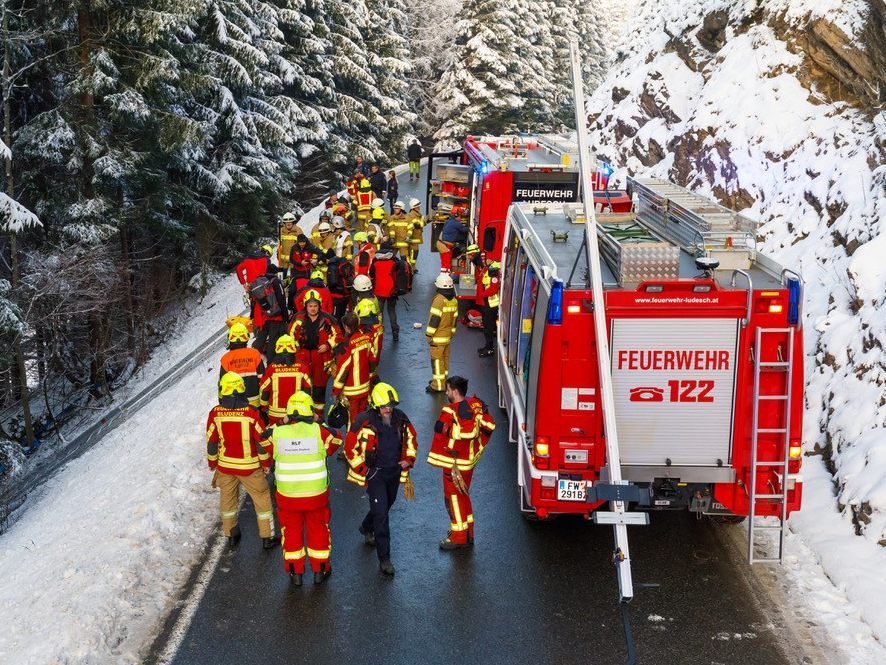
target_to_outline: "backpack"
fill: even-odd
[[[259,305],[266,316],[276,316],[281,314],[281,305],[278,299],[273,281],[264,274],[254,280],[250,289],[250,294]]]
[[[328,261],[328,266],[327,283],[330,291],[341,293],[346,292],[353,280],[354,274],[353,264],[341,258],[333,258]]]
[[[412,289],[413,275],[411,264],[405,260],[395,261],[394,274],[394,294],[398,296],[410,293]]]

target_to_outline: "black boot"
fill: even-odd
[[[294,565],[289,565],[289,573],[292,585],[300,587],[303,583],[303,574],[295,572],[295,568]]]
[[[483,349],[478,351],[478,356],[482,358],[483,357],[489,357],[494,355],[494,349],[490,348],[486,348],[488,349]]]
[[[375,538],[374,533],[366,529],[361,525],[358,530],[364,537],[364,544],[368,546],[375,546]]]
[[[264,550],[269,550],[274,548],[280,544],[280,536],[274,536],[262,539],[262,546]]]
[[[238,524],[232,528],[228,537],[228,546],[232,549],[236,547],[239,543],[241,539],[241,531]]]
[[[313,582],[316,586],[317,585],[324,583],[328,578],[331,574],[331,570],[322,570],[314,573]]]
[[[379,562],[379,569],[383,574],[391,576],[395,575],[395,569],[393,565],[389,559],[385,559]]]
[[[399,339],[399,329],[396,329],[392,331],[392,337],[394,342],[397,342]]]

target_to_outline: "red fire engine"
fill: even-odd
[[[433,251],[441,227],[451,213],[467,221],[471,240],[493,260],[499,260],[502,254],[504,225],[509,206],[513,203],[575,202],[580,200],[577,145],[572,139],[557,135],[519,135],[500,137],[467,137],[461,150],[430,155],[426,208],[432,211],[429,216],[433,223],[431,247]],[[632,202],[625,192],[607,189],[612,168],[604,162],[592,176],[595,200],[599,208],[616,212],[629,212]],[[452,273],[459,276],[459,297],[474,298],[475,288],[472,272],[462,257],[453,263]]]
[[[611,373],[623,479],[640,487],[639,510],[681,509],[738,520],[748,515],[753,545],[754,516],[774,516],[783,536],[784,519],[801,505],[801,420],[803,403],[802,280],[755,250],[755,224],[745,217],[665,181],[636,178],[627,184],[636,201],[632,213],[598,213],[596,229],[602,261],[605,305],[611,354]],[[582,204],[577,203],[512,205],[503,234],[502,285],[498,342],[499,402],[508,414],[510,440],[517,443],[521,510],[540,519],[563,513],[591,515],[603,502],[595,500],[595,483],[608,480],[593,318],[594,305],[588,276]]]

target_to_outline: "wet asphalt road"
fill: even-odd
[[[476,545],[472,551],[441,553],[436,544],[446,533],[448,520],[442,499],[440,472],[425,463],[432,427],[444,399],[424,393],[430,370],[423,330],[411,329],[412,322],[424,323],[439,262],[423,245],[415,291],[400,307],[401,340],[396,346],[386,335],[380,376],[399,390],[403,408],[417,426],[421,448],[414,476],[417,498],[409,504],[401,496],[392,510],[392,558],[398,572],[392,580],[379,573],[374,550],[365,546],[356,529],[369,505],[362,490],[345,481],[346,462],[331,458],[332,492],[333,575],[325,585],[314,588],[307,574],[304,588],[291,588],[279,550],[261,551],[250,502],[240,516],[244,538],[238,551],[225,553],[173,662],[183,664],[399,663],[623,663],[625,656],[615,577],[609,559],[613,546],[612,529],[565,517],[546,523],[529,523],[520,516],[516,483],[516,454],[503,426],[497,431],[473,479]],[[726,544],[719,526],[685,513],[655,513],[650,526],[630,528],[635,581],[659,583],[659,589],[639,589],[630,608],[639,663],[766,664],[789,663],[778,648],[779,631],[758,610],[754,594],[737,571],[743,564]],[[453,346],[451,371],[469,377],[471,390],[491,404],[496,404],[494,359],[478,359],[474,350],[482,345],[482,333],[460,327]],[[407,178],[399,188],[404,198],[413,194]]]

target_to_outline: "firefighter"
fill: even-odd
[[[238,280],[243,286],[245,291],[248,295],[251,283],[257,278],[268,273],[274,267],[270,260],[273,250],[269,245],[264,245],[249,253],[244,260],[239,263],[235,269]]]
[[[262,436],[267,450],[275,464],[276,501],[283,540],[284,567],[295,586],[301,586],[305,567],[305,559],[309,559],[315,585],[324,583],[330,575],[331,533],[330,529],[329,482],[326,466],[326,457],[335,453],[342,441],[332,432],[314,421],[315,406],[309,394],[303,391],[298,391],[289,398],[287,405],[287,422],[265,431]]]
[[[377,250],[383,240],[387,235],[385,230],[388,223],[388,217],[382,207],[375,207],[372,212],[371,220],[366,229],[367,239]],[[381,201],[379,198],[375,201]]]
[[[353,241],[351,235],[347,230],[346,223],[344,217],[338,215],[332,218],[332,223],[334,242],[334,251],[336,256],[350,262],[353,258]]]
[[[297,344],[294,338],[287,333],[279,337],[275,346],[276,355],[263,374],[260,384],[260,405],[267,423],[271,426],[281,423],[287,414],[286,408],[289,398],[299,390],[311,393],[312,387],[309,367],[296,359]]]
[[[359,179],[356,199],[357,215],[357,231],[365,231],[368,222],[371,214],[373,195],[369,180],[365,175],[361,175]]]
[[[476,302],[481,309],[485,345],[478,350],[478,356],[487,357],[494,355],[496,336],[496,325],[499,305],[500,273],[501,264],[496,261],[491,261],[481,271],[481,276],[477,283]]]
[[[426,328],[426,337],[429,347],[432,370],[432,378],[426,388],[426,392],[433,393],[444,393],[445,382],[448,375],[448,369],[450,354],[450,344],[456,332],[458,309],[458,303],[455,295],[453,279],[448,273],[442,272],[435,280],[436,292],[431,304],[428,322]]]
[[[409,241],[408,259],[413,269],[413,274],[418,273],[416,263],[420,247],[423,241],[423,231],[425,224],[425,220],[420,211],[420,201],[413,197],[409,202],[410,210],[406,217],[409,227]]]
[[[393,246],[389,241],[385,241],[374,258],[370,273],[371,282],[374,286],[374,293],[379,303],[379,313],[383,322],[385,306],[387,307],[389,324],[393,341],[399,341],[399,328],[396,309],[398,298],[395,280],[399,262],[402,260],[397,257]]]
[[[370,363],[377,360],[372,354],[373,341],[371,336],[359,329],[359,320],[352,311],[342,316],[343,339],[335,351],[336,360],[333,390],[334,397],[342,396],[346,399],[350,413],[349,423],[355,421],[358,414],[362,413],[367,407],[370,388]]]
[[[468,380],[459,376],[452,376],[446,380],[446,394],[450,404],[444,406],[434,428],[434,435],[428,459],[429,464],[443,469],[443,494],[450,520],[450,531],[439,545],[442,550],[452,550],[469,547],[474,544],[474,518],[469,494],[473,471],[491,437],[496,425],[485,403],[475,396],[466,399]]]
[[[328,225],[330,224],[332,217],[332,213],[330,209],[324,209],[320,214],[319,219],[311,229],[309,239],[311,243],[318,247],[320,246],[321,238],[321,227],[324,223]],[[326,231],[331,231],[331,228],[327,228]]]
[[[342,338],[342,333],[335,319],[329,314],[321,311],[321,298],[319,293],[312,289],[303,294],[304,310],[296,314],[290,326],[289,333],[296,341],[298,346],[297,359],[308,367],[310,372],[313,400],[319,407],[322,413],[333,355],[332,351]]]
[[[355,278],[360,275],[368,275],[376,249],[374,245],[369,242],[368,236],[365,231],[360,231],[354,234],[354,243],[356,243],[357,250],[354,256],[353,262]]]
[[[248,347],[249,331],[243,323],[236,323],[229,328],[228,335],[228,351],[221,357],[219,379],[220,380],[228,373],[234,372],[243,379],[245,386],[244,390],[248,403],[254,407],[258,407],[260,402],[259,395],[259,379],[264,374],[265,366],[261,354],[257,349]]]
[[[399,403],[397,391],[390,384],[378,383],[371,392],[369,409],[358,416],[349,429],[345,442],[345,455],[349,465],[348,480],[366,489],[369,501],[369,510],[359,528],[366,544],[375,546],[381,572],[387,575],[394,575],[395,571],[390,559],[390,539],[389,512],[396,499],[400,485],[406,483],[417,454],[417,437],[415,429],[406,414],[396,408]]]
[[[346,187],[347,191],[350,196],[352,201],[356,199],[359,187],[359,183],[362,178],[362,174],[357,170],[346,183]]]
[[[316,267],[311,275],[309,280],[306,285],[299,290],[290,289],[290,310],[293,314],[304,309],[305,305],[304,298],[305,294],[310,290],[316,291],[320,298],[321,304],[321,310],[329,314],[333,314],[333,301],[331,291],[327,287],[323,271]]]
[[[308,281],[311,273],[320,261],[320,250],[311,243],[306,235],[300,234],[290,253],[290,266],[291,286],[297,290],[301,289]]]
[[[443,226],[436,246],[440,254],[441,266],[441,270],[447,272],[451,270],[452,261],[458,249],[466,243],[468,236],[468,230],[465,224],[457,217],[451,214]]]
[[[395,250],[404,261],[408,259],[409,240],[411,225],[405,213],[405,204],[398,200],[393,207],[393,212],[388,221],[386,231],[386,235],[392,243]]]
[[[269,357],[279,335],[285,331],[285,323],[289,317],[287,309],[285,292],[282,283],[275,274],[276,267],[269,263],[269,271],[265,276],[266,280],[263,284],[255,281],[250,291],[252,304],[251,316],[253,320],[254,336],[253,346],[264,356]]]
[[[239,503],[239,489],[242,484],[250,496],[255,509],[259,532],[264,549],[271,549],[279,543],[279,538],[274,535],[274,523],[270,492],[266,478],[271,462],[269,455],[258,443],[263,429],[259,412],[248,403],[243,378],[235,372],[228,372],[223,375],[219,384],[219,404],[210,411],[206,427],[208,465],[213,474],[212,486],[220,489],[220,508],[223,531],[231,548],[236,547],[242,537],[238,523]]]
[[[296,224],[296,218],[295,214],[291,212],[287,212],[282,218],[281,226],[279,230],[279,241],[277,251],[278,266],[285,272],[289,267],[289,258],[291,250],[297,239],[303,232]]]
[[[370,386],[374,386],[378,381],[378,365],[382,350],[384,329],[381,318],[377,299],[373,297],[360,300],[355,307],[353,312],[358,319],[360,331],[366,333],[372,341],[370,367]]]

